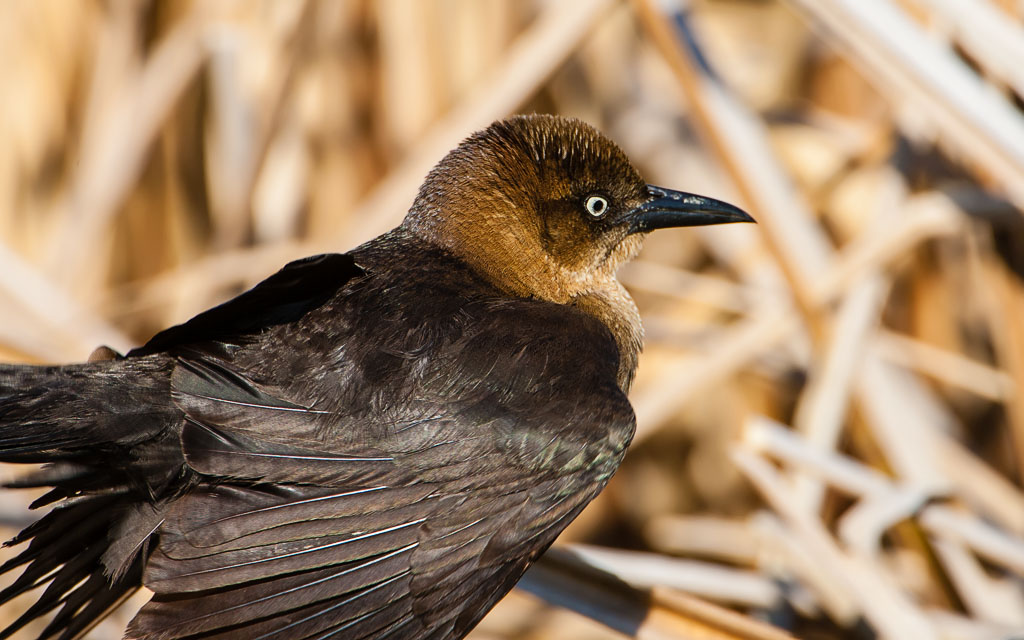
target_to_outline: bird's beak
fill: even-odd
[[[689,193],[648,185],[647,187],[649,199],[634,209],[629,215],[630,233],[643,233],[663,228],[708,225],[739,222],[756,222],[751,216],[742,210],[725,202]]]

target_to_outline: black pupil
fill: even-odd
[[[604,201],[599,198],[595,198],[592,202],[591,208],[594,213],[599,213],[604,210],[605,205]]]

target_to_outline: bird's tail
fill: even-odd
[[[152,413],[167,397],[168,376],[165,362],[153,358],[104,361],[62,366],[35,366],[0,364],[0,461],[41,463],[76,460],[95,463],[97,455],[110,455],[115,449],[127,447],[153,436],[153,425],[138,420]]]
[[[24,566],[21,574],[7,587],[0,592],[0,607],[19,595],[45,585],[45,589],[35,602],[18,619],[0,631],[0,638],[7,638],[31,621],[60,608],[40,634],[40,638],[58,637],[62,640],[78,639],[141,586],[143,557],[135,556],[124,573],[116,577],[108,576],[102,558],[109,544],[107,532],[117,527],[118,515],[123,511],[123,497],[118,495],[97,496],[93,495],[60,504],[4,545],[8,546],[28,542],[27,548],[0,566],[0,574]]]
[[[154,448],[177,415],[167,404],[169,375],[167,363],[155,358],[137,358],[64,366],[41,367],[0,364],[0,462],[45,463],[45,467],[4,486],[10,488],[47,487],[51,490],[33,503],[31,508],[57,503],[48,513],[4,545],[26,544],[19,554],[0,566],[0,575],[22,566],[20,575],[0,593],[0,606],[28,591],[45,587],[37,600],[23,615],[0,633],[5,639],[30,621],[58,610],[39,638],[58,637],[62,639],[79,638],[140,586],[144,554],[137,549],[118,550],[125,528],[136,528],[148,494],[153,493],[146,475],[146,450]]]

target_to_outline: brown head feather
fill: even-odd
[[[417,234],[459,256],[498,287],[512,295],[536,298],[575,306],[598,317],[613,331],[621,349],[624,382],[631,378],[643,334],[635,305],[614,277],[615,269],[639,250],[641,239],[625,226],[614,222],[614,215],[595,217],[586,211],[587,198],[599,194],[616,210],[629,211],[647,198],[646,184],[620,148],[590,125],[574,119],[543,115],[509,117],[470,137],[451,152],[430,172],[404,223]]]

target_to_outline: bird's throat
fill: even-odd
[[[639,354],[642,348],[643,330],[638,309],[626,290],[617,280],[611,279],[606,285],[575,297],[570,304],[576,308],[598,319],[611,331],[618,347],[619,355],[618,383],[623,392],[628,392],[633,380],[638,362]]]

